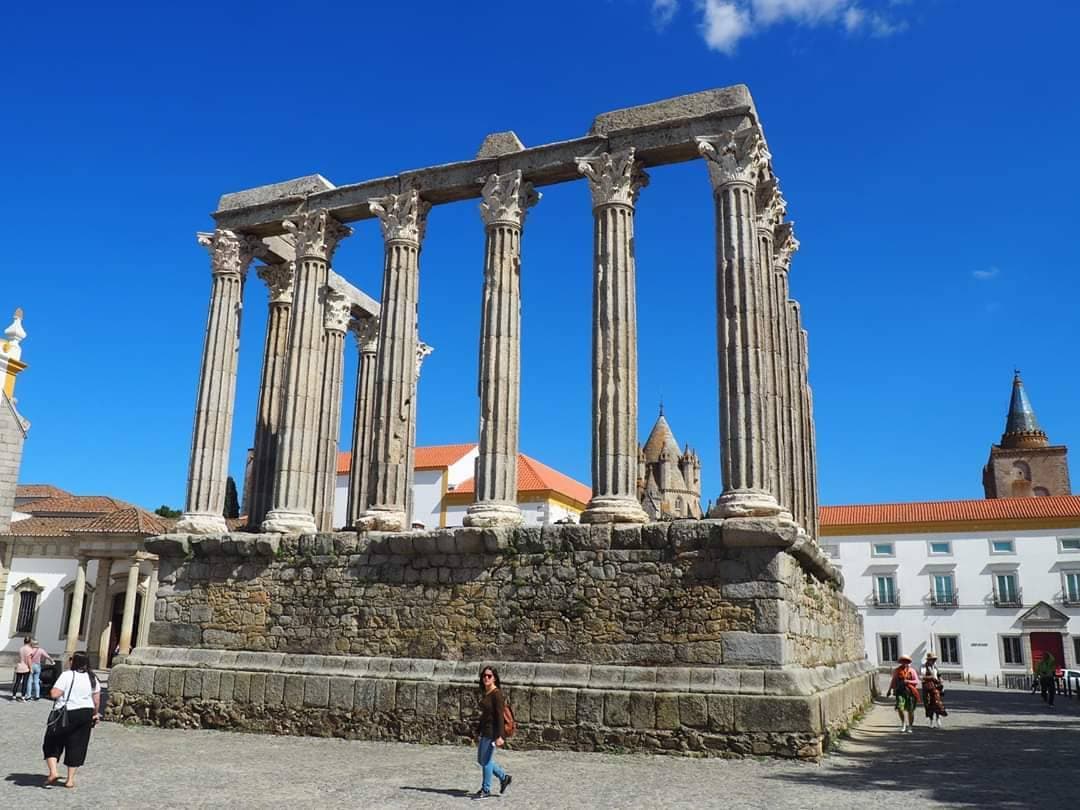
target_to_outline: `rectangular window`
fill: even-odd
[[[956,594],[954,586],[954,582],[952,574],[935,574],[932,578],[932,603],[939,606],[951,606],[956,604]]]
[[[59,634],[59,638],[66,638],[70,620],[73,603],[73,593],[69,592],[65,595],[65,602]],[[88,592],[84,597],[78,635],[80,639],[85,638],[87,620],[90,604],[90,595]]]
[[[947,541],[936,541],[934,542],[930,542],[929,546],[931,555],[947,555],[951,554],[951,544]]]
[[[1064,576],[1064,601],[1068,604],[1080,604],[1080,572],[1066,572]],[[1080,658],[1077,662],[1080,663]]]
[[[889,557],[894,556],[894,545],[891,543],[874,543],[872,546],[872,555],[879,557]]]
[[[1012,606],[1019,605],[1020,601],[1016,574],[1009,573],[1007,574],[996,574],[994,578],[994,582],[995,594],[994,592],[995,604],[1001,606]]]
[[[1080,551],[1080,538],[1061,538],[1060,544],[1061,551]]]
[[[891,575],[879,575],[875,577],[875,603],[879,605],[890,606],[897,604],[897,597],[894,577]]]
[[[960,665],[959,640],[957,636],[938,636],[938,640],[940,651],[941,663],[951,665]]]
[[[991,551],[995,554],[1011,554],[1015,552],[1015,548],[1014,541],[1010,540],[993,540],[991,543]]]
[[[34,618],[37,598],[38,594],[32,591],[22,591],[20,594],[20,600],[15,631],[16,635],[23,634],[31,634],[34,629]]]
[[[1012,637],[1002,637],[1003,653],[1003,660],[1006,665],[1024,665],[1022,638],[1014,636]]]
[[[896,663],[899,657],[899,635],[882,635],[880,638],[880,643],[881,663]]]

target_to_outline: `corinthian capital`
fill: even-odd
[[[635,151],[632,147],[615,153],[605,152],[593,157],[581,158],[576,159],[578,171],[589,179],[594,208],[605,204],[620,204],[632,206],[636,203],[640,189],[648,185],[649,178],[642,168],[642,164],[634,159]]]
[[[378,316],[369,315],[362,317],[353,317],[349,323],[349,330],[355,337],[358,350],[367,353],[374,353],[377,349],[379,322]]]
[[[416,346],[416,378],[419,378],[421,367],[424,359],[434,351],[433,347],[423,342],[418,340]]]
[[[758,184],[756,195],[757,217],[757,223],[759,227],[771,231],[777,225],[783,221],[787,211],[787,204],[780,190],[778,180],[773,176]]]
[[[196,235],[199,244],[208,249],[211,255],[212,274],[234,274],[244,276],[253,258],[267,253],[265,246],[257,237],[239,234],[230,230],[218,229],[211,233],[200,232]]]
[[[778,224],[774,230],[774,248],[775,254],[774,267],[784,272],[789,271],[792,255],[799,250],[799,241],[794,237],[793,222],[789,221]]]
[[[759,132],[755,128],[736,131],[728,131],[716,136],[703,136],[697,138],[699,153],[706,159],[714,189],[732,183],[754,183],[760,171],[768,165],[771,157]]]
[[[332,261],[333,255],[340,241],[353,233],[352,229],[340,223],[325,209],[301,213],[283,222],[283,227],[296,238],[295,248],[297,260],[308,258],[320,259],[328,263]]]
[[[293,303],[293,287],[295,271],[295,262],[282,262],[277,264],[262,265],[257,268],[257,274],[268,287],[270,303]]]
[[[522,227],[527,210],[538,202],[541,196],[535,189],[531,182],[523,181],[521,169],[503,175],[491,174],[484,182],[480,212],[485,226],[500,224],[507,224]]]
[[[351,304],[348,298],[343,294],[326,285],[322,290],[321,296],[324,306],[323,312],[324,320],[324,328],[328,331],[336,331],[344,334],[349,324]]]
[[[385,197],[369,200],[370,210],[379,217],[382,227],[385,241],[403,240],[419,244],[424,237],[427,215],[432,205],[421,199],[417,190],[413,189],[400,194],[392,194]]]

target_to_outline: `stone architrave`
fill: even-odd
[[[634,214],[638,193],[649,181],[632,147],[621,151],[578,160],[578,170],[589,180],[594,212],[594,259],[592,421],[592,497],[580,520],[584,523],[645,523],[649,519],[636,498],[639,449],[637,439],[637,351],[634,240]]]
[[[413,189],[400,194],[393,194],[370,202],[371,211],[380,219],[384,237],[384,269],[376,368],[369,498],[368,508],[357,522],[359,528],[403,532],[410,528],[407,511],[412,463],[411,430],[416,362],[419,255],[430,204],[420,198],[418,191]]]
[[[209,249],[211,255],[212,285],[195,415],[185,510],[174,530],[179,533],[206,534],[227,532],[227,527],[223,516],[235,393],[243,285],[246,272],[253,258],[263,251],[259,239],[220,229],[211,234],[198,234],[199,243]]]
[[[705,157],[714,191],[716,210],[718,330],[721,450],[724,490],[713,509],[717,516],[779,515],[780,507],[769,487],[766,445],[766,388],[768,380],[763,361],[764,332],[760,294],[758,248],[755,225],[756,180],[771,158],[758,131],[750,129],[697,139],[700,153]]]
[[[350,318],[350,303],[344,295],[326,286],[322,294],[324,310],[324,348],[321,401],[318,437],[315,488],[313,510],[317,529],[322,532],[333,531],[334,496],[336,485],[336,466],[340,434],[345,336]]]
[[[475,501],[469,508],[463,520],[465,525],[479,527],[522,524],[524,519],[517,502],[517,462],[519,443],[520,392],[520,261],[522,228],[528,208],[536,204],[540,196],[529,182],[523,181],[521,170],[502,175],[491,174],[484,183],[480,210],[485,229],[485,247],[478,389],[480,402],[479,447],[475,470]]]
[[[318,378],[323,370],[324,319],[320,293],[327,286],[330,262],[340,240],[351,234],[352,230],[338,222],[324,209],[302,213],[284,224],[286,230],[294,235],[296,246],[296,267],[294,283],[294,301],[289,324],[287,366],[276,459],[273,507],[262,523],[263,532],[303,534],[316,532],[316,525],[312,511],[314,503],[318,437],[322,387]]]
[[[71,610],[68,621],[64,660],[68,661],[71,657],[80,647],[79,633],[85,597],[88,560],[80,555],[77,560],[77,566],[75,582],[72,594]]]
[[[777,379],[779,408],[778,423],[781,450],[780,473],[783,496],[780,504],[794,516],[796,512],[796,500],[800,485],[795,464],[796,447],[794,439],[796,410],[793,397],[793,383],[797,361],[792,355],[789,337],[791,326],[792,312],[789,305],[789,271],[793,254],[797,251],[799,244],[794,235],[792,222],[781,222],[773,227],[773,281],[774,309],[777,315],[775,333],[780,362]]]
[[[361,318],[353,318],[349,327],[356,340],[358,352],[357,374],[353,425],[347,513],[347,526],[354,526],[362,513],[366,510],[371,452],[371,443],[374,397],[374,382],[379,329],[378,316],[369,316]]]
[[[268,313],[255,435],[253,444],[251,496],[249,502],[244,504],[249,526],[259,527],[271,506],[280,414],[287,360],[289,320],[292,306],[295,262],[259,266],[257,274],[267,284],[269,295]]]
[[[435,350],[431,346],[421,341],[417,336],[416,353],[416,368],[411,401],[409,431],[409,443],[407,479],[410,483],[408,490],[406,503],[407,525],[411,528],[413,524],[414,506],[413,497],[414,489],[413,484],[415,472],[415,460],[418,390],[418,384],[423,361]]]

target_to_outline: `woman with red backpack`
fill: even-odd
[[[504,793],[510,786],[512,778],[494,759],[495,749],[504,745],[506,736],[505,719],[507,706],[500,688],[501,684],[497,671],[494,667],[484,666],[480,673],[480,718],[477,731],[479,739],[477,757],[477,761],[483,771],[482,787],[473,795],[473,799],[482,799],[491,797],[491,780],[493,775],[499,779],[500,793]]]

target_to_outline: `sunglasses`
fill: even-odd
[[[482,676],[483,679],[489,679],[494,678],[494,675],[491,673],[484,673]]]

